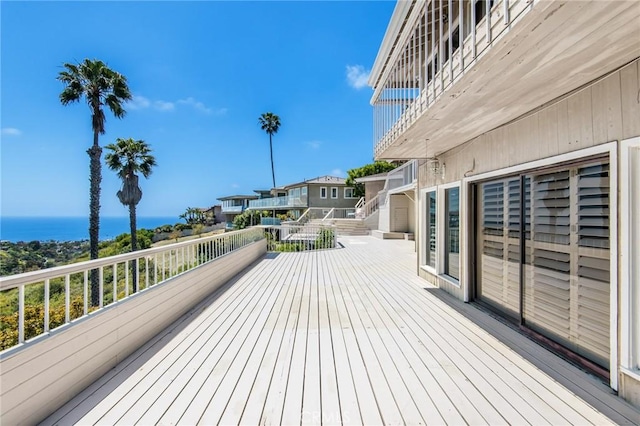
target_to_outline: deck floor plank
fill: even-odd
[[[613,395],[608,387],[486,313],[449,297],[415,275],[415,255],[412,242],[380,240],[369,237],[343,237],[341,249],[310,252],[270,254],[228,286],[215,293],[49,417],[43,424],[449,424],[632,424],[640,418],[640,412]]]

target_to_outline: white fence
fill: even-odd
[[[313,223],[297,224],[292,222],[290,223],[284,223],[280,226],[264,227],[268,245],[267,246],[268,251],[287,252],[292,252],[335,248],[337,244],[336,238],[337,234],[334,226]]]
[[[13,306],[12,314],[2,316],[0,332],[0,350],[4,350],[46,334],[52,330],[98,311],[105,307],[125,300],[135,293],[147,290],[160,283],[241,248],[266,237],[260,229],[253,228],[245,230],[211,236],[115,256],[5,277],[0,278],[0,300],[3,306]],[[94,283],[91,278],[92,273],[98,278]]]

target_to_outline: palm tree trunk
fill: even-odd
[[[137,236],[136,213],[136,205],[132,203],[133,204],[129,204],[130,227],[131,245],[131,251],[133,252],[137,251]],[[132,273],[133,291],[134,293],[138,291],[137,274],[137,258],[132,261]]]
[[[99,223],[101,171],[101,156],[102,150],[98,142],[98,131],[94,131],[94,135],[93,146],[87,152],[90,157],[90,211],[89,226],[90,248],[90,259],[97,259],[99,256]],[[91,306],[98,306],[100,298],[99,289],[99,277],[98,268],[91,270]]]
[[[273,158],[272,139],[272,135],[273,134],[269,133],[270,141],[270,156],[271,162],[272,174],[273,188],[277,187],[276,186],[275,182],[274,165]]]

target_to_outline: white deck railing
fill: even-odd
[[[361,219],[365,219],[373,214],[378,211],[379,205],[379,201],[380,199],[378,194],[376,196],[364,204],[363,206],[356,210],[356,218]]]
[[[284,223],[280,226],[264,227],[267,238],[267,247],[268,251],[273,251],[292,252],[335,248],[337,243],[337,234],[334,226],[330,225],[313,223],[297,224],[291,222]]]
[[[248,209],[271,209],[275,208],[277,209],[296,208],[307,207],[307,200],[300,197],[296,197],[282,196],[280,197],[267,198],[254,200],[249,201]]]
[[[137,292],[146,290],[162,282],[241,248],[266,237],[260,229],[252,228],[244,230],[211,236],[119,255],[0,278],[0,295],[4,303],[12,304],[15,308],[13,315],[4,316],[1,330],[0,351],[29,340],[46,334],[51,330],[93,313],[108,305],[117,304]],[[91,271],[97,271],[98,282],[97,288],[98,294],[96,307],[91,304]],[[26,304],[26,296],[34,303]]]

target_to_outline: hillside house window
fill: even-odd
[[[322,199],[326,199],[327,197],[327,188],[325,187],[321,187],[320,190],[320,198]]]
[[[425,253],[425,265],[435,268],[436,266],[436,235],[437,231],[436,224],[436,214],[437,210],[436,199],[436,191],[431,191],[426,193],[426,217],[425,236],[426,240]]]
[[[345,199],[349,199],[356,198],[355,191],[355,189],[350,187],[345,187],[344,190],[344,197]]]
[[[338,188],[336,187],[332,187],[331,190],[331,198],[333,199],[337,199],[338,197]]]

